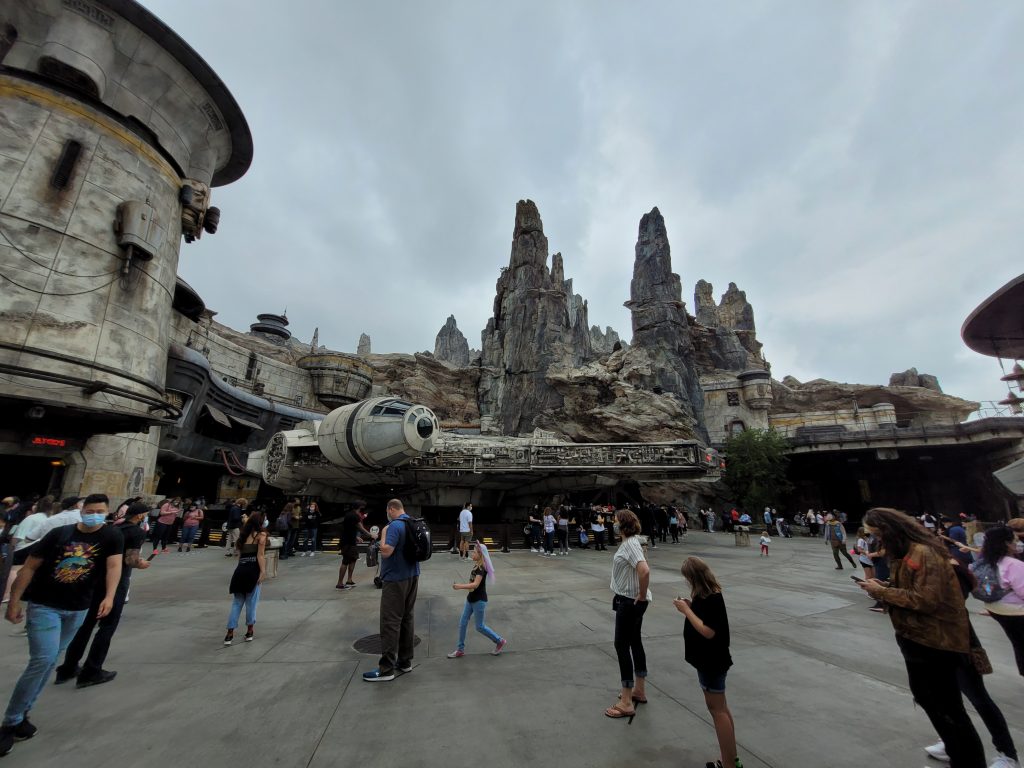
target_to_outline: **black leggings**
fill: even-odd
[[[939,737],[943,740],[952,768],[986,768],[987,764],[982,743],[964,707],[956,669],[964,663],[963,654],[930,648],[898,635],[897,640],[905,661],[910,689],[916,703],[924,709]]]
[[[993,614],[991,615],[1003,629],[1010,641],[1013,649],[1019,674],[1024,677],[1024,616],[1008,616]]]
[[[557,533],[560,551],[568,551],[568,529],[557,528]]]
[[[647,677],[646,657],[641,637],[643,617],[648,605],[647,601],[635,603],[633,598],[616,596],[615,625],[614,644],[620,669],[621,687],[630,688],[634,687],[634,677]]]
[[[961,691],[971,703],[989,731],[994,748],[1008,757],[1017,760],[1018,755],[1004,716],[990,696],[985,686],[984,680],[968,659],[957,667],[957,680]]]

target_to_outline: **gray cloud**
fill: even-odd
[[[1024,8],[1017,3],[791,2],[716,4],[579,2],[293,3],[287,6],[190,0],[144,2],[206,58],[236,96],[250,122],[256,146],[254,165],[244,179],[213,193],[224,214],[219,234],[183,248],[181,271],[226,323],[244,328],[258,312],[287,310],[296,334],[352,351],[361,331],[371,334],[375,352],[432,349],[434,335],[452,312],[473,347],[490,313],[497,270],[508,261],[515,201],[528,196],[539,204],[552,250],[564,252],[567,275],[589,302],[591,321],[629,335],[628,294],[638,218],[656,204],[664,214],[684,287],[707,278],[720,294],[732,280],[749,294],[773,373],[871,383],[912,365],[939,376],[947,392],[994,401],[1004,396],[997,363],[966,350],[959,339],[959,324],[979,301],[1019,272],[1024,230],[1024,47]]]

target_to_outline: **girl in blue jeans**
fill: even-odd
[[[229,585],[229,591],[233,597],[227,624],[227,632],[223,643],[226,647],[232,644],[243,606],[245,607],[247,630],[244,639],[247,643],[254,639],[254,626],[256,619],[256,610],[260,595],[260,587],[265,577],[265,551],[268,535],[265,530],[268,524],[265,513],[258,511],[251,514],[243,527],[236,546],[239,553],[239,559]]]
[[[470,575],[472,581],[465,583],[453,583],[453,589],[469,591],[459,627],[459,639],[457,649],[448,654],[447,658],[459,658],[465,655],[465,642],[467,629],[471,615],[475,618],[475,629],[496,644],[491,655],[499,655],[508,642],[485,624],[485,614],[487,603],[486,583],[489,576],[494,582],[494,570],[486,546],[477,540],[472,555],[474,568]]]

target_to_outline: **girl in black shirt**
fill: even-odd
[[[472,553],[474,568],[470,575],[471,581],[466,583],[453,583],[452,589],[469,591],[459,626],[459,641],[456,649],[447,655],[448,658],[459,658],[465,655],[465,639],[470,618],[475,616],[475,629],[496,644],[492,654],[498,656],[506,645],[506,641],[485,624],[485,614],[487,603],[486,583],[488,576],[494,581],[494,571],[486,546],[478,540]]]
[[[725,683],[727,672],[732,665],[729,649],[730,638],[728,618],[720,584],[706,563],[698,557],[690,557],[682,565],[681,572],[691,588],[690,598],[679,597],[674,602],[675,607],[687,618],[684,628],[685,660],[696,669],[707,707],[712,717],[720,747],[721,759],[718,763],[707,762],[708,768],[743,768],[737,756],[734,721],[725,698]]]

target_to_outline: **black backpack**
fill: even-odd
[[[401,518],[405,524],[405,534],[403,545],[403,553],[406,559],[411,562],[422,562],[428,560],[432,554],[432,544],[430,531],[425,521],[421,518]]]

